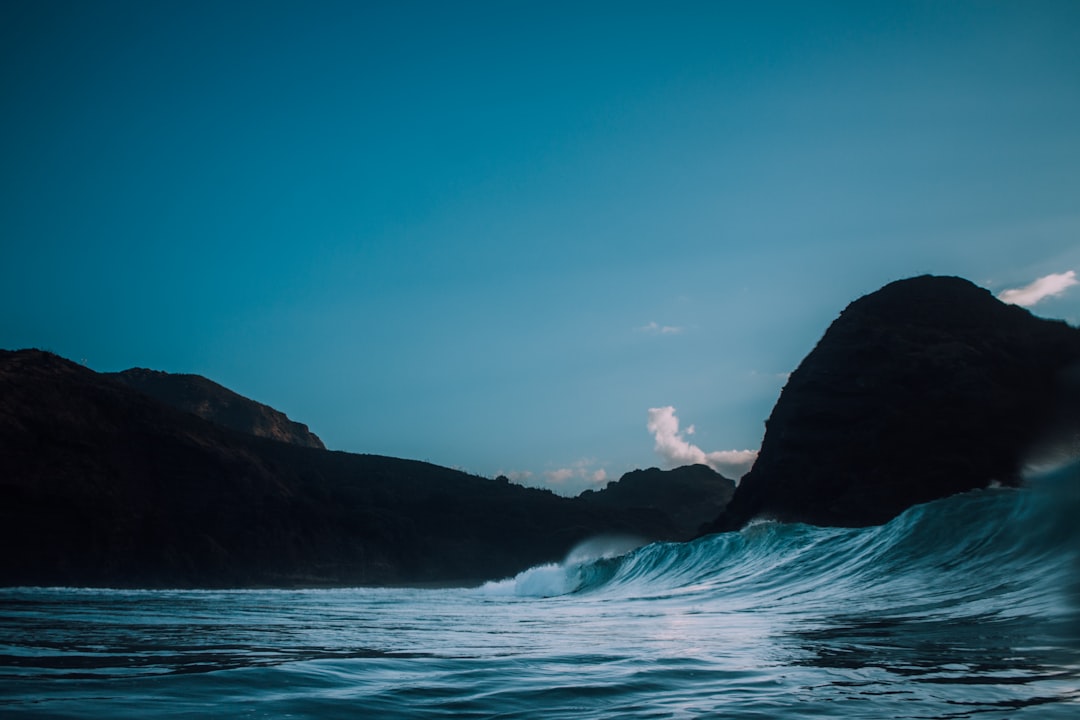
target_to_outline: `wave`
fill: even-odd
[[[895,612],[951,612],[962,606],[966,613],[979,613],[981,606],[1001,608],[1003,600],[1014,612],[1075,615],[1080,604],[1080,475],[1080,463],[1032,479],[1026,488],[976,490],[912,508],[885,525],[866,528],[823,528],[761,521],[738,532],[713,535],[687,543],[657,543],[634,548],[597,541],[576,551],[562,563],[533,568],[507,580],[489,583],[478,590],[484,594],[544,597],[585,593],[635,599],[718,597],[732,609],[774,607],[797,602],[802,610],[819,603],[824,611],[840,602],[858,602],[861,607],[887,606]]]
[[[645,545],[645,541],[635,536],[623,535],[602,535],[587,540],[574,547],[562,563],[551,563],[531,568],[512,578],[485,583],[479,590],[482,595],[491,596],[550,597],[573,593],[588,585],[596,585],[596,574],[614,559],[625,556],[635,549]]]

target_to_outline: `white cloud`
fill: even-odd
[[[654,451],[664,459],[669,468],[692,464],[705,464],[721,474],[738,479],[749,470],[757,456],[757,451],[749,450],[734,450],[706,452],[687,441],[679,431],[679,423],[673,405],[659,408],[649,408],[647,428],[655,437]],[[693,425],[686,432],[692,435]]]
[[[649,334],[662,335],[668,335],[679,334],[684,331],[684,327],[676,326],[660,325],[654,321],[634,329],[637,331]]]
[[[599,467],[596,458],[583,458],[573,462],[568,466],[545,470],[536,478],[529,471],[507,475],[511,480],[522,485],[548,489],[560,495],[575,496],[588,489],[598,489],[604,486],[609,478],[606,469]]]
[[[714,451],[706,454],[706,464],[724,476],[737,480],[749,472],[757,459],[758,451],[746,449],[742,450],[736,450]]]
[[[1003,302],[1026,307],[1030,307],[1049,297],[1061,295],[1069,288],[1080,283],[1077,279],[1075,271],[1071,270],[1063,273],[1051,274],[1037,279],[1029,285],[1020,288],[1004,290],[997,297]]]
[[[574,469],[568,468],[561,468],[556,470],[546,471],[544,474],[549,482],[555,484],[561,484],[575,475]]]

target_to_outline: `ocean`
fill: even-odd
[[[887,525],[857,530],[765,523],[683,544],[651,544],[627,551],[622,539],[596,539],[563,562],[473,588],[190,591],[14,588],[0,589],[0,717],[7,718],[752,718],[1080,718],[1080,473],[1075,466],[1046,474],[1024,489],[994,489],[968,493],[910,509]]]

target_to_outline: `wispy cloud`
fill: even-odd
[[[673,467],[692,464],[705,464],[721,474],[738,479],[749,471],[757,457],[757,451],[749,450],[731,450],[706,452],[688,441],[679,430],[679,422],[673,406],[648,409],[647,429],[655,438],[654,451],[662,457],[668,467]],[[695,427],[691,425],[685,432],[688,436],[694,434]]]
[[[599,490],[612,478],[595,458],[580,458],[567,466],[553,467],[538,473],[526,470],[501,470],[495,475],[504,477],[514,484],[551,490],[557,494],[565,496],[575,496],[588,489]]]
[[[564,467],[557,467],[543,471],[538,477],[526,472],[509,475],[510,479],[518,484],[549,489],[561,495],[574,496],[587,489],[598,489],[604,486],[609,479],[606,469],[600,466],[595,458],[582,458]]]
[[[643,326],[635,328],[635,331],[647,334],[658,335],[672,335],[684,333],[684,328],[680,326],[661,325],[653,321]]]
[[[758,378],[758,377],[765,378],[772,380],[781,380],[785,382],[790,379],[791,373],[790,371],[784,372],[764,372],[756,370],[751,370],[749,373],[751,377]]]
[[[1037,279],[1028,285],[1020,288],[1003,290],[997,297],[1003,302],[1026,307],[1030,307],[1047,298],[1061,295],[1069,288],[1080,283],[1077,279],[1075,271],[1070,270],[1063,273],[1051,274]]]
[[[562,468],[548,471],[543,474],[549,482],[556,485],[564,483],[569,479],[575,476],[575,470],[571,468]]]

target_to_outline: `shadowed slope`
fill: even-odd
[[[105,374],[176,408],[190,412],[212,422],[243,432],[301,446],[325,449],[324,444],[306,425],[290,420],[284,413],[240,395],[202,376],[190,374],[174,374],[140,368],[134,368],[117,373]]]

